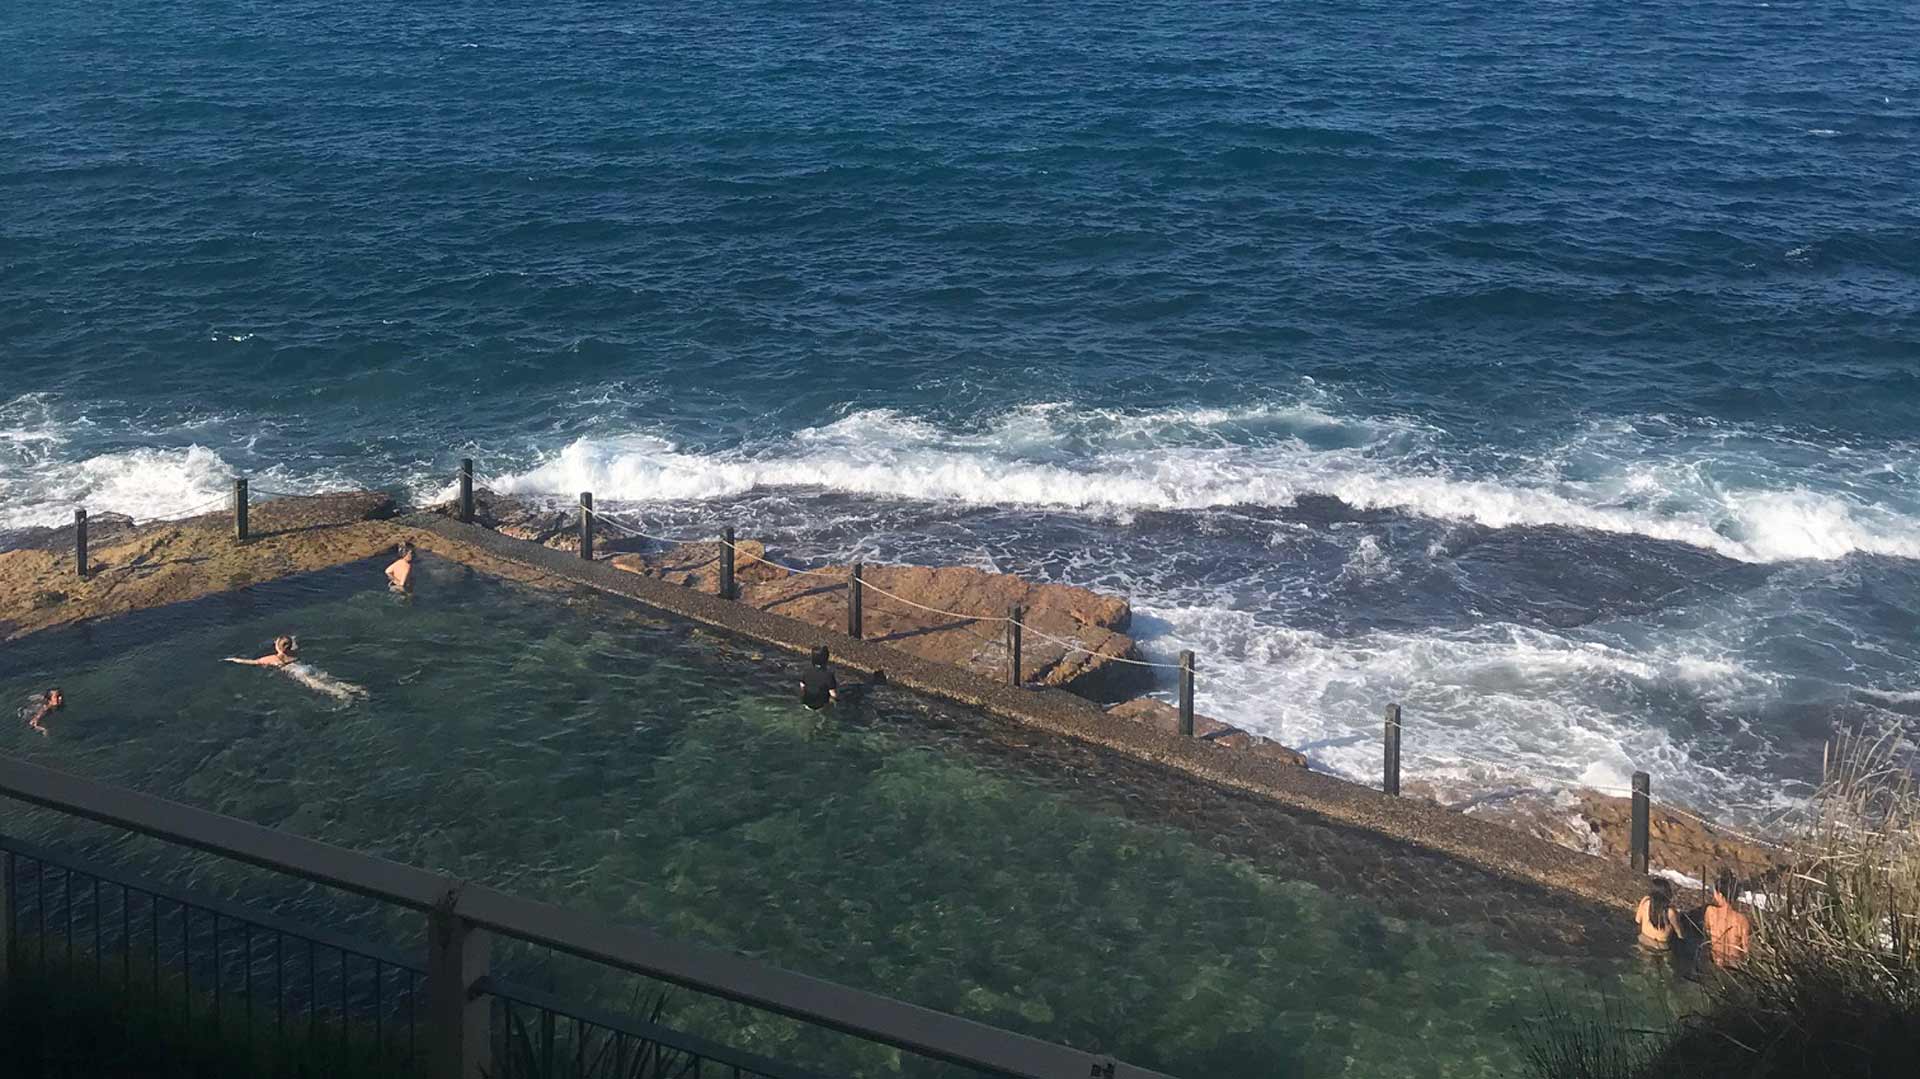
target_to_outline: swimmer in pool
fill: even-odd
[[[290,677],[308,688],[345,703],[370,695],[364,687],[338,679],[299,660],[297,639],[289,634],[275,638],[273,654],[253,659],[238,657],[226,657],[227,662],[280,669]]]
[[[42,721],[64,705],[64,698],[61,690],[56,687],[48,690],[37,704],[31,705],[26,711],[27,723],[29,727],[45,736],[50,733]]]
[[[390,590],[399,593],[410,593],[415,550],[412,540],[401,541],[397,549],[398,558],[386,568],[385,574],[389,582]]]
[[[838,701],[840,694],[838,681],[829,665],[828,649],[821,645],[812,650],[810,667],[803,672],[799,681],[800,699],[804,706],[811,710],[819,711]]]
[[[288,666],[296,662],[298,647],[296,638],[290,635],[284,635],[274,638],[274,653],[255,659],[250,659],[239,657],[226,657],[224,661],[238,664],[280,668]]]

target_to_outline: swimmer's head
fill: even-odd
[[[62,706],[64,702],[64,697],[62,692],[58,687],[48,688],[44,698],[44,703],[50,708],[58,708]]]
[[[815,646],[811,652],[811,661],[814,666],[823,668],[827,666],[829,661],[829,655],[827,647],[823,646]]]
[[[296,654],[298,649],[297,638],[291,635],[281,635],[274,640],[274,647],[277,654],[290,656]]]
[[[411,560],[415,553],[415,548],[412,540],[402,540],[397,547],[397,553],[401,559]]]
[[[1732,871],[1727,869],[1721,869],[1715,879],[1713,886],[1713,894],[1731,907],[1739,891],[1736,879]]]

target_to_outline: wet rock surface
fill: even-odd
[[[1123,633],[1132,615],[1126,600],[1071,586],[1032,583],[1013,575],[988,573],[971,567],[863,566],[863,638],[990,677],[1007,678],[1010,656],[1005,616],[1015,604],[1024,607],[1021,684],[1064,689],[1094,700],[1121,700],[1151,683],[1151,669],[1122,661],[1139,658],[1134,642]],[[848,566],[829,566],[799,574],[765,563],[765,547],[756,541],[739,540],[736,579],[739,601],[756,609],[776,613],[824,628],[844,630],[848,623]],[[718,590],[721,548],[718,542],[684,545],[657,555],[625,555],[612,559],[617,567],[712,593]]]

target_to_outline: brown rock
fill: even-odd
[[[1513,790],[1495,798],[1482,799],[1465,808],[1473,814],[1578,851],[1585,848],[1591,824],[1599,824],[1600,856],[1623,863],[1630,859],[1631,799],[1582,790],[1553,794],[1531,790]],[[1784,850],[1753,843],[1654,801],[1649,813],[1649,860],[1652,867],[1670,869],[1694,876],[1728,867],[1746,879],[1774,872],[1791,862]]]
[[[864,567],[863,620],[865,638],[995,677],[1004,676],[1008,659],[1004,613],[1017,603],[1026,609],[1021,672],[1026,683],[1061,688],[1095,699],[1108,700],[1126,697],[1150,680],[1148,668],[1115,662],[1119,657],[1138,658],[1134,644],[1123,632],[1130,620],[1130,608],[1124,599],[1069,586],[1031,583],[1018,577],[969,568],[877,565]],[[767,557],[762,543],[739,539],[736,578],[741,602],[826,628],[844,629],[847,617],[847,567],[829,567],[796,575],[757,560]],[[717,591],[719,543],[686,544],[661,554],[621,556],[613,561],[619,568],[680,583],[709,592]]]
[[[718,593],[723,544],[717,541],[681,545],[659,555],[622,554],[612,560],[616,567],[709,593]],[[767,563],[764,544],[750,540],[736,540],[735,587],[771,582],[790,576],[787,570]]]

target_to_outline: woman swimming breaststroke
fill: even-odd
[[[344,703],[370,696],[364,687],[338,679],[298,659],[298,641],[294,635],[283,635],[275,638],[273,653],[254,659],[239,657],[225,657],[226,662],[279,669],[304,686]]]

